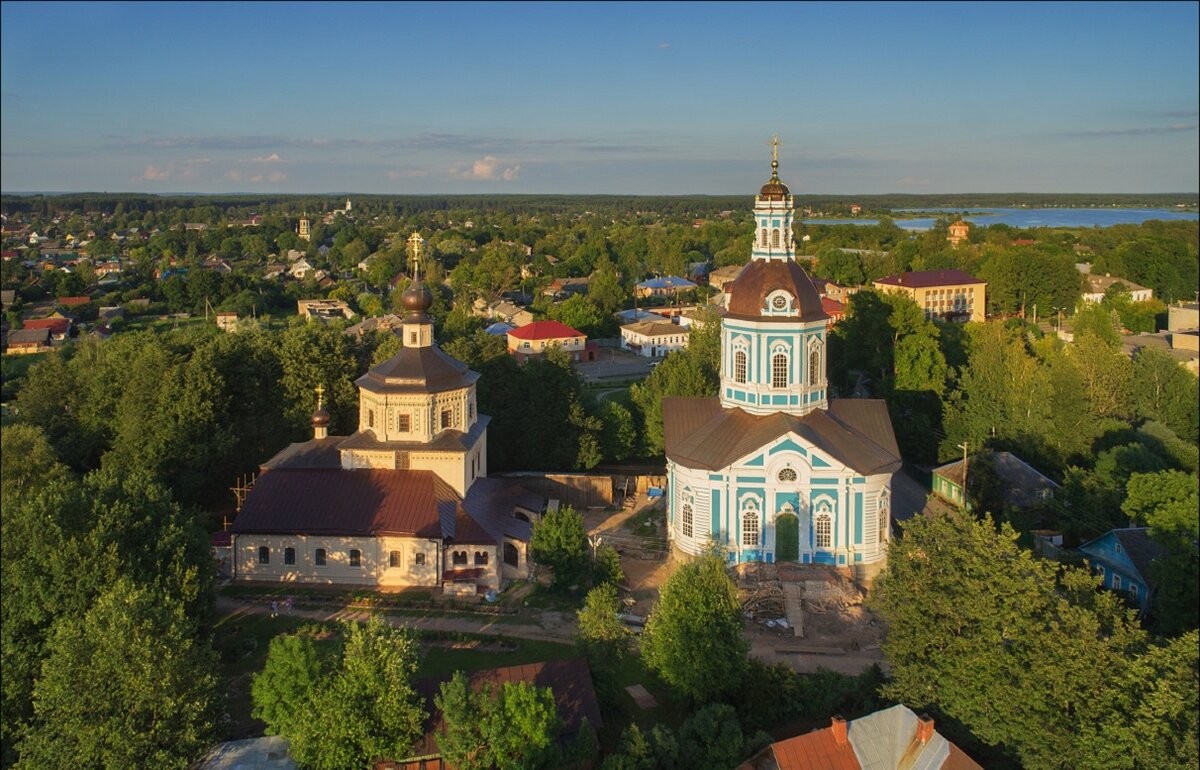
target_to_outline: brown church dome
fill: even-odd
[[[768,260],[756,259],[749,262],[729,288],[729,299],[726,317],[758,321],[774,321],[785,322],[825,320],[829,316],[824,312],[820,295],[812,281],[800,265],[793,260]],[[790,295],[792,312],[787,315],[764,315],[768,299],[772,294],[781,290]]]
[[[431,291],[421,283],[418,277],[412,281],[401,296],[401,304],[408,313],[410,320],[419,320],[425,317],[426,313],[433,303],[433,297]]]

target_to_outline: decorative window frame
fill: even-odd
[[[763,310],[764,315],[777,316],[791,316],[796,314],[795,306],[796,300],[794,296],[789,292],[783,289],[778,289],[768,294],[765,300],[765,306]],[[782,307],[776,307],[776,299],[783,299],[784,303]]]
[[[749,350],[748,345],[735,343],[731,355],[731,379],[738,384],[748,384],[750,368],[749,361]],[[739,368],[739,356],[741,356],[741,365]]]
[[[690,539],[694,537],[695,530],[694,525],[695,510],[694,495],[689,488],[685,488],[681,494],[680,517],[680,530],[682,535]]]
[[[761,499],[752,493],[746,493],[739,500],[739,540],[741,547],[759,548],[761,544],[762,538],[761,516],[763,507]],[[749,522],[754,523],[751,528],[746,527]]]
[[[819,387],[826,381],[824,376],[824,354],[823,350],[824,344],[820,337],[816,335],[812,335],[807,342],[806,346],[805,365],[806,384],[811,388]],[[815,377],[814,372],[813,360],[814,354],[816,358]]]
[[[831,550],[833,547],[833,517],[831,512],[825,511],[820,511],[814,514],[813,522],[814,532],[814,548],[823,549]],[[824,537],[825,542],[821,542]]]
[[[789,388],[792,383],[791,375],[792,371],[792,348],[784,341],[777,341],[770,346],[770,385],[773,389],[782,390]],[[776,385],[776,359],[780,355],[784,358],[783,376],[783,385]]]
[[[890,538],[886,535],[890,535],[890,496],[888,490],[884,489],[879,494],[877,516],[877,543],[881,544],[887,542]]]

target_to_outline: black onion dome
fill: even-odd
[[[329,412],[322,407],[312,413],[311,418],[311,425],[314,427],[326,427],[330,424],[331,418]]]
[[[409,314],[410,319],[416,320],[425,317],[433,302],[432,292],[420,282],[419,278],[413,280],[401,296],[401,304]]]

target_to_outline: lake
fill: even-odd
[[[1003,223],[1015,228],[1046,227],[1106,227],[1119,224],[1137,224],[1154,219],[1169,221],[1199,221],[1200,216],[1195,212],[1159,209],[1127,208],[982,208],[974,210],[963,219],[984,227],[998,223]],[[911,219],[896,219],[896,225],[907,230],[930,230],[936,221],[935,217],[920,217]],[[803,219],[805,224],[850,224],[871,225],[878,224],[879,219]],[[924,211],[939,210],[950,212],[957,212],[963,209],[920,209]]]

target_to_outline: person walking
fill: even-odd
[[[278,600],[272,600],[271,605],[271,611],[270,618],[276,618],[278,611]]]

